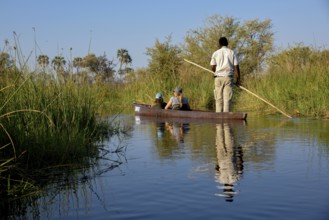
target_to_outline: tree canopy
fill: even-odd
[[[271,20],[267,19],[261,22],[259,19],[249,20],[242,22],[238,19],[233,17],[224,17],[216,15],[208,18],[208,19],[204,28],[199,28],[188,31],[182,46],[184,54],[187,58],[204,66],[209,66],[210,60],[213,52],[219,49],[218,40],[220,37],[225,36],[229,42],[229,48],[233,49],[238,55],[240,62],[240,68],[243,76],[261,71],[265,64],[266,60],[272,51],[273,47],[273,36]]]
[[[170,36],[162,43],[157,39],[153,48],[148,48],[146,53],[150,58],[148,66],[148,70],[152,75],[156,75],[160,81],[175,80],[177,79],[178,75],[179,66],[181,65],[182,61],[180,57],[182,51],[179,47],[171,43],[171,38]]]
[[[130,71],[132,70],[126,66],[129,66],[127,65],[132,63],[132,59],[127,49],[124,49],[122,48],[117,51],[117,57],[119,61],[120,64],[118,72],[121,75]],[[123,70],[122,67],[125,66],[125,67]]]
[[[105,54],[101,56],[96,57],[96,55],[94,54],[87,54],[82,60],[78,59],[76,60],[77,64],[76,65],[80,62],[81,62],[82,66],[86,68],[97,76],[103,81],[111,81],[109,80],[113,78],[113,75],[115,72],[114,68],[115,66],[113,61],[108,59]]]

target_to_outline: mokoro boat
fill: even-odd
[[[151,108],[151,106],[146,104],[140,104],[134,103],[134,109],[135,115],[146,116],[158,117],[163,118],[184,118],[205,119],[212,119],[233,120],[246,120],[247,116],[247,113],[239,112],[222,112],[218,113],[209,111],[193,110],[189,111],[175,110],[167,110],[155,108]]]

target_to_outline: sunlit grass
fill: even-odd
[[[0,88],[0,98],[2,102],[0,106],[0,171],[1,177],[0,181],[1,189],[1,193],[12,194],[19,193],[23,193],[33,185],[26,175],[34,170],[61,164],[82,164],[88,162],[88,158],[97,154],[97,147],[94,146],[110,133],[111,128],[109,124],[101,119],[97,115],[103,102],[101,92],[97,86],[84,83],[77,84],[73,80],[69,80],[64,83],[56,79],[49,77],[47,79],[42,76],[37,76],[32,73],[15,69],[2,72],[0,79],[2,88]],[[23,172],[16,172],[20,170],[27,170]]]
[[[329,82],[329,57],[326,51],[320,51],[308,49],[309,53],[307,54],[304,47],[296,47],[285,51],[273,58],[274,65],[270,66],[268,72],[244,81],[244,86],[265,98],[276,106],[295,116],[304,116],[320,118],[329,118],[329,92],[328,88]],[[273,109],[269,108],[267,105],[245,93],[241,93],[238,100],[237,108],[243,110],[260,111],[270,113],[274,113]],[[288,53],[289,59],[287,57]]]

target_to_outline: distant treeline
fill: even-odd
[[[36,67],[32,73],[45,76],[45,74],[52,75],[54,72],[56,76],[66,79],[71,75],[75,78],[82,78],[91,82],[97,79],[103,82],[110,82],[114,80],[116,76],[119,78],[134,71],[131,67],[132,59],[127,49],[122,48],[117,50],[117,63],[114,59],[110,61],[105,54],[97,57],[94,53],[90,53],[83,57],[75,57],[71,60],[67,60],[61,55],[57,55],[51,60],[48,55],[41,54],[36,57]],[[8,40],[6,39],[4,49],[0,53],[0,73],[9,69],[27,69],[27,64],[30,60],[24,58],[17,46],[11,47]],[[115,69],[119,63],[119,69]],[[32,72],[30,69],[28,71]]]

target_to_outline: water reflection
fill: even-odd
[[[29,175],[30,181],[35,185],[35,191],[25,195],[7,196],[0,197],[0,219],[56,219],[65,217],[69,219],[78,219],[82,216],[88,216],[91,209],[95,203],[99,204],[104,210],[108,211],[104,190],[107,186],[101,181],[100,177],[117,169],[126,161],[125,155],[126,149],[126,143],[122,141],[130,137],[130,124],[125,123],[126,128],[122,128],[121,132],[106,139],[102,144],[100,143],[93,148],[94,154],[90,153],[89,157],[86,157],[84,162],[79,162],[43,168],[34,170]],[[23,187],[27,187],[31,183],[26,182]]]
[[[114,154],[98,154],[99,160],[95,160],[95,167],[76,170],[64,175],[61,169],[59,174],[52,172],[56,182],[48,183],[43,196],[21,198],[14,203],[0,203],[0,217],[16,219],[109,219],[168,219],[183,216],[188,219],[215,219],[219,216],[225,219],[241,219],[246,218],[259,220],[265,216],[269,219],[279,219],[286,218],[288,213],[292,219],[304,219],[306,215],[310,219],[325,219],[321,214],[326,214],[328,202],[329,123],[312,120],[285,121],[277,119],[249,118],[247,127],[242,121],[218,122],[200,120],[182,120],[147,118],[135,118],[135,116],[125,116],[120,120],[123,126],[134,124],[127,140],[127,151],[123,151],[127,157]],[[105,143],[104,148],[115,147],[117,143],[122,143],[123,137],[119,137]],[[111,166],[112,161],[127,162],[117,168],[118,162]],[[228,206],[222,205],[236,201]],[[260,209],[253,209],[256,205]]]
[[[215,195],[224,197],[227,202],[233,202],[233,196],[239,192],[234,189],[234,187],[242,174],[243,170],[243,156],[242,147],[237,145],[234,140],[234,138],[231,126],[229,123],[222,123],[216,125],[216,143],[217,159],[217,163],[215,176],[216,182],[222,184],[218,188],[223,190],[223,193],[216,193]]]
[[[135,123],[138,125],[146,124],[150,129],[151,139],[155,147],[157,156],[161,159],[168,159],[179,158],[182,154],[185,144],[185,139],[190,129],[190,125],[189,121],[178,119],[155,118],[142,116],[135,116]]]
[[[151,130],[149,131],[153,134],[156,130],[156,138],[153,139],[156,152],[160,159],[179,159],[183,155],[190,154],[192,159],[196,161],[203,161],[201,166],[193,170],[197,173],[204,172],[210,172],[215,178],[215,180],[218,184],[217,188],[222,191],[214,193],[218,196],[224,197],[226,202],[233,202],[233,196],[239,193],[235,188],[243,172],[243,147],[244,145],[243,138],[237,136],[244,136],[246,121],[222,121],[218,122],[201,120],[179,119],[159,119],[138,116],[136,120],[139,123],[149,123]]]
[[[171,135],[172,139],[173,139],[178,143],[184,143],[184,136],[187,132],[189,129],[189,123],[171,122],[165,122],[165,128]]]
[[[166,138],[170,137],[171,140],[173,140],[178,143],[184,143],[184,137],[187,133],[189,130],[189,125],[190,125],[188,121],[180,120],[164,119],[143,117],[137,116],[135,116],[135,118],[136,124],[140,124],[143,122],[149,123],[151,122],[155,122],[156,128],[156,136],[158,141],[166,141]]]

